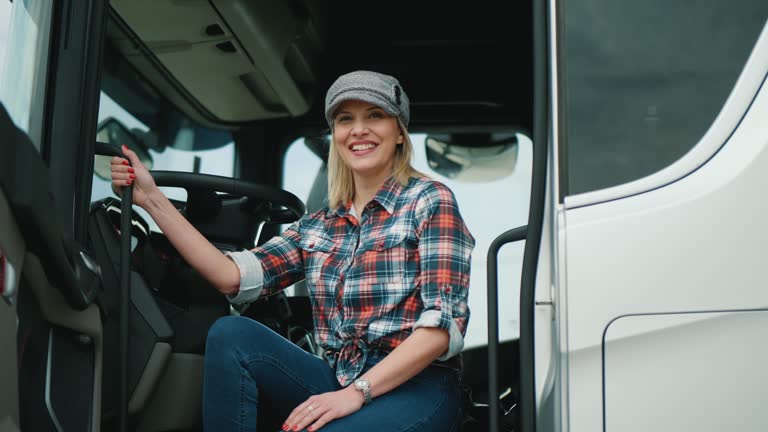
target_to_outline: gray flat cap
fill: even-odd
[[[409,121],[409,100],[397,79],[391,76],[369,71],[354,71],[341,76],[330,86],[325,99],[325,116],[330,128],[333,129],[333,113],[341,103],[348,100],[360,100],[378,106],[391,115],[399,118],[407,128]]]

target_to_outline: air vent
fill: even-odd
[[[216,44],[216,47],[221,51],[227,53],[234,53],[238,51],[232,42],[226,41],[227,42],[223,42]]]
[[[205,30],[205,34],[212,37],[215,36],[220,36],[224,35],[224,32],[222,28],[217,24],[212,24],[208,26],[207,26]]]

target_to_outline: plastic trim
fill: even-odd
[[[48,347],[47,354],[46,368],[45,389],[45,403],[50,417],[58,432],[63,432],[61,425],[53,409],[51,399],[51,380],[52,358],[53,331],[52,327],[49,331]]]
[[[171,356],[171,346],[166,343],[156,343],[148,360],[142,375],[139,380],[129,401],[128,410],[129,414],[135,414],[141,412],[145,407],[147,402],[157,386]]]

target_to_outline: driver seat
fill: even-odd
[[[129,426],[144,431],[195,429],[200,427],[200,401],[204,345],[208,329],[218,318],[231,313],[229,303],[179,257],[162,234],[151,232],[149,226],[139,214],[133,212],[131,238],[131,283],[129,371]],[[121,202],[114,198],[108,197],[92,203],[89,218],[89,238],[103,271],[104,350],[103,421],[104,430],[110,430],[117,413],[119,397],[115,392],[116,368],[119,364],[119,283]],[[290,311],[303,308],[279,295],[251,303],[241,314],[258,320],[286,337],[304,335],[298,329],[311,322],[308,303],[306,307],[308,319],[297,326]],[[230,243],[242,229],[238,223],[222,228],[217,224],[209,222],[201,231],[220,248],[233,251],[243,245]],[[218,231],[224,229],[237,231]]]

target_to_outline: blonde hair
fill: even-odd
[[[336,149],[333,136],[329,151],[328,166],[328,204],[331,209],[346,203],[354,197],[355,190],[354,179],[351,170],[343,160]],[[404,139],[402,144],[396,145],[394,159],[393,176],[401,185],[406,186],[411,177],[427,177],[415,169],[411,164],[413,153],[413,145],[407,130],[399,117],[397,121]]]

